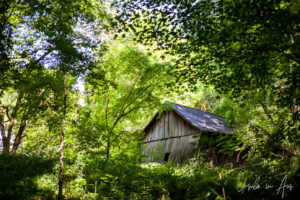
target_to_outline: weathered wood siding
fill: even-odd
[[[165,154],[169,153],[168,161],[172,161],[181,163],[186,157],[192,153],[194,146],[190,143],[196,142],[196,140],[193,136],[197,134],[200,134],[200,130],[194,127],[189,124],[179,116],[176,112],[172,111],[165,111],[159,119],[155,120],[151,127],[147,131],[146,136],[144,140],[144,145],[142,149],[142,153],[147,156],[147,160],[150,161],[163,162]]]

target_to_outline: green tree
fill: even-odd
[[[151,1],[145,0],[138,3],[132,1],[118,2],[121,7],[118,18],[125,28],[134,30],[138,41],[147,42],[156,41],[161,49],[166,49],[169,53],[178,55],[177,66],[178,72],[183,81],[188,81],[192,86],[199,80],[204,83],[213,85],[216,90],[232,99],[234,103],[241,101],[255,101],[270,123],[275,123],[278,131],[268,132],[270,145],[287,139],[299,147],[299,95],[299,79],[300,75],[299,44],[300,39],[299,35],[300,7],[299,1],[283,1],[279,0],[265,1],[238,1],[234,0],[202,1],[169,1],[165,0]],[[281,123],[274,122],[274,118],[280,119],[285,116]]]
[[[18,149],[25,130],[30,120],[34,120],[36,116],[41,116],[46,109],[54,105],[54,110],[61,121],[57,124],[61,127],[60,152],[59,190],[58,195],[59,200],[64,198],[62,192],[64,177],[64,142],[67,106],[66,76],[77,76],[86,72],[88,68],[92,67],[93,56],[92,49],[98,45],[94,35],[91,36],[86,33],[94,29],[96,25],[103,27],[105,23],[106,12],[102,3],[91,0],[59,1],[42,1],[12,0],[10,1],[1,1],[0,28],[0,40],[1,69],[0,94],[1,100],[4,94],[11,99],[4,104],[0,101],[0,128],[3,151],[15,153]],[[62,83],[58,78],[63,74]],[[20,123],[19,128],[15,127],[15,123]],[[12,144],[10,140],[15,140]]]
[[[49,104],[49,98],[51,86],[51,74],[47,73],[40,69],[35,69],[37,70],[25,71],[21,73],[17,73],[19,76],[14,77],[15,87],[11,87],[6,90],[0,99],[0,126],[1,130],[2,150],[4,152],[11,152],[15,153],[17,151],[26,128],[30,120],[34,120],[36,116],[43,113]]]
[[[91,48],[96,45],[92,42],[93,36],[87,36],[85,31],[90,24],[97,25],[105,24],[106,17],[103,5],[92,1],[42,1],[10,0],[8,1],[1,1],[0,27],[1,51],[1,64],[0,95],[1,99],[0,104],[0,126],[2,146],[2,150],[6,152],[16,152],[20,143],[23,134],[29,121],[47,106],[46,102],[50,99],[46,96],[51,94],[51,88],[53,85],[50,80],[53,71],[60,70],[59,66],[66,65],[65,70],[75,76],[85,72],[91,66],[92,58]],[[9,97],[9,101],[2,103],[3,99]],[[20,128],[14,128],[17,124]]]
[[[59,161],[56,168],[58,176],[45,178],[52,183],[52,188],[46,185],[44,188],[49,189],[53,189],[57,185],[53,182],[58,182],[58,198],[71,197],[73,196],[71,194],[67,194],[66,189],[70,187],[66,184],[71,182],[74,178],[74,169],[72,172],[72,167],[77,157],[78,152],[74,152],[77,147],[75,145],[76,138],[73,138],[76,131],[73,130],[76,120],[77,110],[82,107],[77,103],[79,96],[78,91],[74,89],[76,78],[64,71],[64,66],[60,70],[52,73],[51,80],[51,94],[47,96],[48,102],[44,112],[39,111],[37,115],[37,119],[32,120],[28,127],[25,138],[23,138],[23,144],[20,145],[20,153],[24,153],[28,154],[41,156],[53,159]]]
[[[168,82],[172,82],[172,76],[168,73],[171,69],[168,63],[162,63],[159,58],[154,56],[150,57],[143,49],[137,45],[133,44],[117,42],[111,44],[101,60],[98,63],[96,68],[87,75],[86,80],[86,105],[83,111],[85,123],[81,123],[81,135],[87,138],[92,136],[90,147],[105,147],[105,155],[109,159],[111,149],[119,145],[122,140],[129,142],[131,138],[138,138],[138,136],[130,134],[135,133],[145,121],[140,121],[145,118],[142,113],[152,111],[151,108],[159,104],[161,95],[164,87]]]

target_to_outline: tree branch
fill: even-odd
[[[138,76],[134,82],[134,85],[133,83],[129,91],[129,92],[124,101],[124,103],[121,108],[119,112],[117,112],[113,119],[114,122],[115,118],[120,114],[118,113],[123,113],[126,108],[124,109],[125,106],[127,101],[131,95],[133,90],[136,85],[138,78]]]
[[[29,67],[37,64],[41,61],[48,55],[53,51],[56,49],[54,47],[50,47],[47,51],[47,52],[44,53],[39,59],[35,60],[34,60],[26,65],[25,67]]]
[[[3,105],[3,107],[6,111],[6,115],[10,122],[11,118],[9,114],[9,108]]]
[[[268,110],[267,105],[265,103],[261,103],[261,105],[264,111],[268,118],[271,122],[273,125],[274,123],[274,121],[269,111]]]
[[[105,114],[106,126],[106,131],[108,131],[108,106],[110,101],[110,97],[108,97],[105,110]]]

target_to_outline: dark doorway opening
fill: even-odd
[[[167,162],[169,158],[170,154],[171,153],[165,153],[164,157],[164,161]]]

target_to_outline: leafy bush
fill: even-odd
[[[44,174],[52,172],[52,168],[54,167],[54,160],[45,159],[35,156],[29,156],[17,154],[18,155],[5,154],[1,154],[0,157],[0,199],[29,199],[37,195],[46,197],[51,198],[52,191],[46,191],[40,190],[37,186],[36,182],[36,178]]]

